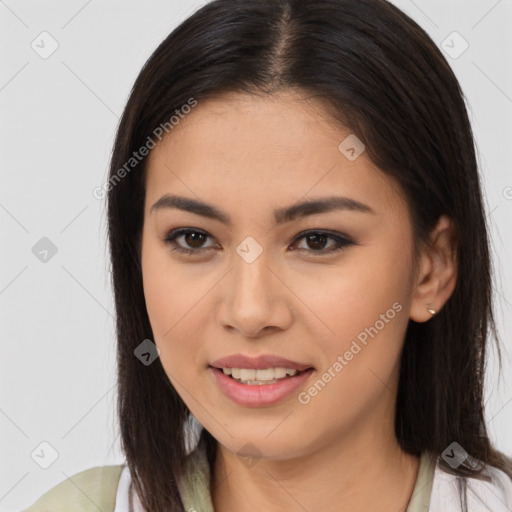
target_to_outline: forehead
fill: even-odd
[[[274,95],[260,96],[237,93],[231,93],[204,100],[199,100],[197,106],[193,108],[189,114],[183,116],[164,140],[162,146],[189,142],[191,137],[198,138],[212,156],[223,154],[228,147],[231,154],[249,152],[254,150],[279,151],[289,151],[285,158],[292,158],[307,151],[303,143],[307,140],[312,144],[326,144],[331,145],[337,141],[342,134],[348,135],[350,131],[335,122],[325,109],[323,104],[298,92],[284,92]],[[239,143],[229,147],[230,141]]]
[[[280,204],[293,202],[311,195],[317,196],[338,193],[366,203],[372,203],[375,210],[405,206],[400,190],[392,180],[373,165],[364,152],[352,162],[338,147],[349,137],[355,137],[348,129],[332,119],[322,103],[297,92],[287,92],[271,96],[260,96],[232,93],[215,98],[199,101],[189,114],[183,116],[180,120],[149,155],[146,170],[146,211],[163,193],[180,193],[208,200],[225,199],[234,207],[252,205],[262,208],[268,203]]]

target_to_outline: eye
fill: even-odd
[[[296,250],[305,251],[310,253],[315,256],[329,254],[355,244],[352,240],[340,233],[327,231],[315,231],[311,230],[299,234],[294,240],[292,247]],[[172,231],[165,237],[164,242],[171,246],[171,250],[190,255],[198,255],[205,252],[208,249],[215,248],[216,245],[204,246],[205,241],[211,236],[208,233],[201,230],[189,228],[180,228]],[[297,247],[298,241],[304,239],[307,247]],[[180,238],[189,247],[185,247],[177,242]],[[328,245],[329,240],[334,243]]]
[[[210,235],[200,230],[187,228],[180,228],[172,231],[165,236],[164,242],[171,245],[171,250],[190,255],[196,255],[204,251],[202,245],[204,242]],[[177,243],[177,239],[182,238],[182,236],[185,243],[191,247],[190,249]]]
[[[355,244],[354,242],[344,235],[336,232],[324,231],[308,231],[298,235],[295,240],[296,241],[304,239],[306,244],[313,250],[310,250],[307,246],[305,249],[300,247],[297,249],[306,251],[315,256],[329,254],[333,252],[338,251]],[[327,245],[328,240],[334,241],[331,245]]]

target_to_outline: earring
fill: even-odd
[[[427,311],[432,315],[434,316],[437,313],[436,310],[432,309],[427,307]]]

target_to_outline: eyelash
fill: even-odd
[[[308,252],[315,257],[333,253],[355,244],[354,242],[347,237],[335,232],[333,232],[322,230],[310,230],[299,233],[293,241],[293,244],[311,235],[319,235],[324,236],[328,239],[334,240],[338,246],[332,246],[328,249],[313,250],[303,249],[299,249],[299,250]],[[165,243],[171,246],[171,250],[191,256],[195,256],[210,248],[187,249],[177,245],[176,240],[179,236],[185,235],[193,233],[198,233],[210,237],[208,233],[201,230],[188,228],[179,228],[169,232],[164,239],[164,243]]]

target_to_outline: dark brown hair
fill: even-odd
[[[140,260],[140,244],[144,213],[146,157],[120,178],[119,172],[148,139],[193,97],[197,101],[230,92],[266,95],[297,88],[327,105],[334,121],[348,127],[365,145],[368,156],[384,172],[399,182],[410,207],[416,241],[424,242],[441,214],[447,214],[456,225],[458,252],[458,281],[451,297],[436,317],[425,323],[409,322],[402,355],[396,414],[396,437],[404,450],[415,455],[427,450],[439,455],[455,440],[471,455],[454,473],[461,476],[477,476],[482,463],[500,468],[512,476],[512,462],[491,446],[484,418],[483,385],[488,339],[497,336],[492,307],[489,245],[472,132],[461,88],[445,58],[424,30],[396,7],[384,0],[215,0],[202,7],[177,27],[152,54],[137,77],[119,125],[111,161],[108,196],[108,231],[117,322],[118,358],[118,410],[122,445],[137,492],[146,511],[183,510],[176,483],[183,470],[185,451],[183,424],[191,414],[165,373],[159,359],[145,367],[134,355],[135,348],[145,339],[154,339],[145,305]],[[203,429],[200,440],[206,447],[209,463],[213,468],[217,442],[209,432]]]

